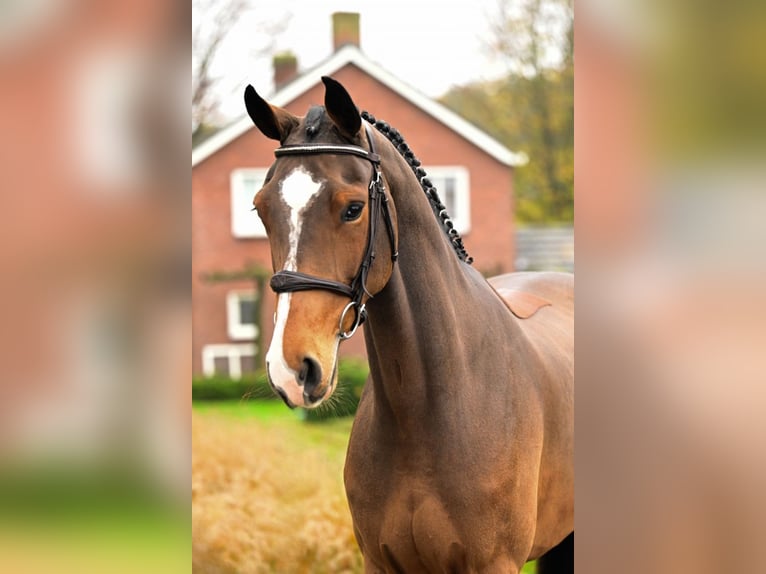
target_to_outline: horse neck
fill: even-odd
[[[462,383],[471,361],[460,335],[469,323],[476,321],[476,306],[485,303],[485,296],[490,289],[475,270],[459,260],[436,218],[424,193],[410,168],[392,146],[386,145],[381,153],[390,195],[396,208],[400,256],[386,287],[368,303],[369,321],[365,329],[366,342],[378,412],[387,412],[401,423],[418,418],[419,411],[432,413],[452,382]]]

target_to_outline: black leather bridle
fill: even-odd
[[[348,340],[366,318],[365,304],[361,302],[365,294],[372,297],[366,287],[367,277],[375,257],[375,242],[378,225],[378,219],[382,217],[390,240],[392,262],[396,261],[398,256],[395,233],[384,185],[381,178],[380,163],[380,156],[376,153],[370,125],[364,121],[365,131],[370,150],[353,145],[311,144],[285,145],[277,148],[274,153],[277,158],[284,156],[324,154],[355,155],[372,163],[373,171],[369,187],[368,237],[364,254],[358,270],[350,285],[333,280],[318,277],[296,271],[282,270],[275,273],[271,279],[270,286],[274,292],[281,293],[319,289],[334,292],[348,297],[352,300],[344,308],[339,321],[339,338]],[[349,331],[343,331],[343,322],[350,309],[354,309],[355,313],[354,323]]]

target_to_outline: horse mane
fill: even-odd
[[[361,117],[371,124],[390,141],[412,170],[420,184],[438,221],[460,260],[470,265],[473,261],[472,257],[468,255],[461,238],[448,214],[445,206],[442,202],[435,187],[427,176],[426,171],[421,167],[421,163],[415,156],[398,130],[381,120],[376,120],[374,116],[366,111],[361,111]]]

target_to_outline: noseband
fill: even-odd
[[[276,149],[274,153],[277,158],[292,155],[311,155],[320,154],[353,155],[363,158],[372,164],[373,171],[369,187],[369,205],[367,242],[363,258],[356,274],[350,285],[333,280],[318,277],[296,271],[282,270],[275,273],[270,282],[270,286],[274,292],[279,293],[312,290],[326,290],[348,297],[352,300],[344,308],[339,321],[339,335],[341,339],[349,339],[366,317],[365,304],[361,303],[365,294],[372,297],[366,287],[367,277],[375,257],[375,241],[378,225],[378,219],[382,218],[387,230],[391,247],[391,259],[395,262],[398,256],[394,229],[384,185],[381,178],[380,163],[380,156],[376,153],[370,125],[364,121],[365,131],[370,151],[358,146],[318,144],[314,145],[287,145]],[[344,332],[343,323],[346,315],[352,308],[355,312],[354,323],[349,331]]]

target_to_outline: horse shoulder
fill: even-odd
[[[544,376],[536,377],[544,398],[544,441],[539,478],[537,526],[533,553],[537,555],[548,549],[573,529],[573,509],[569,493],[573,490],[573,438],[571,432],[573,425],[574,347],[574,275],[563,273],[514,273],[493,278],[488,281],[501,297],[504,291],[517,291],[534,295],[551,302],[526,320],[510,316],[531,346],[535,348],[540,362],[539,367]]]

